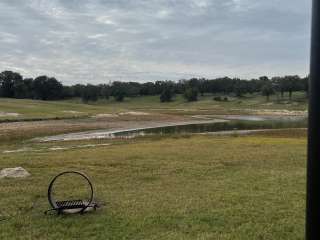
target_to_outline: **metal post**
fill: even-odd
[[[306,221],[306,240],[320,240],[320,228],[319,224],[320,218],[320,0],[313,0],[312,21],[312,32],[311,53],[310,76],[309,120],[308,137],[308,152],[307,175],[307,198]]]

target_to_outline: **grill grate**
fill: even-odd
[[[46,213],[50,211],[57,211],[58,214],[63,213],[82,213],[89,209],[93,209],[95,210],[97,206],[97,204],[93,202],[93,188],[91,183],[88,177],[84,174],[79,172],[73,171],[67,171],[59,174],[54,177],[50,183],[48,190],[48,198],[49,202],[52,207],[53,208],[47,211],[46,212]],[[55,200],[53,192],[52,193],[53,186],[56,180],[61,176],[68,174],[68,175],[73,174],[80,175],[87,184],[88,191],[90,192],[87,198],[86,199],[88,200],[69,200],[57,201]],[[72,210],[73,211],[68,211],[68,210]]]
[[[82,200],[68,200],[66,201],[57,201],[56,204],[60,210],[70,209],[85,208],[86,206],[85,202]]]

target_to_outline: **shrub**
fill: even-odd
[[[193,101],[197,101],[198,99],[198,90],[195,88],[187,88],[184,93],[184,95],[183,95],[186,100],[190,102]]]
[[[215,101],[222,101],[222,98],[219,96],[217,96],[212,99]]]
[[[172,101],[172,99],[174,95],[172,88],[168,87],[165,87],[160,96],[160,101],[163,102],[168,102]]]

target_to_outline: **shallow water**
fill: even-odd
[[[187,134],[204,133],[228,131],[241,130],[273,129],[288,128],[301,128],[306,127],[306,120],[301,117],[291,117],[287,118],[281,117],[277,118],[273,117],[249,116],[219,116],[224,118],[222,119],[212,119],[209,121],[199,121],[167,124],[141,128],[136,128],[113,130],[103,130],[80,132],[47,137],[36,139],[43,142],[54,141],[62,141],[94,139],[105,139],[124,138],[128,139],[140,136],[151,135],[178,134]],[[207,114],[203,119],[209,119]]]

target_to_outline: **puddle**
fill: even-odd
[[[221,118],[227,120],[237,120],[254,121],[264,121],[269,119],[267,117],[257,116],[251,115],[253,116],[247,115],[249,116],[239,115],[194,115],[193,118],[202,119],[212,119]]]
[[[81,132],[72,133],[46,137],[36,138],[33,140],[42,142],[59,141],[85,140],[96,139],[106,139],[123,138],[127,139],[134,138],[140,136],[144,136],[147,130],[159,129],[164,128],[171,127],[175,128],[181,126],[210,123],[224,122],[228,120],[216,119],[215,120],[205,121],[198,121],[174,123],[157,123],[151,124],[152,126],[137,128],[132,128],[112,130],[97,130]]]
[[[82,132],[59,135],[34,139],[41,142],[58,141],[85,140],[94,139],[108,139],[121,138],[128,139],[141,136],[152,135],[175,134],[187,134],[204,133],[228,131],[241,130],[275,129],[284,128],[301,128],[306,126],[306,122],[304,118],[286,118],[282,117],[278,118],[273,117],[251,116],[218,116],[224,119],[212,119],[210,118],[215,115],[203,115],[201,119],[211,119],[206,121],[194,121],[166,124],[155,124],[152,126],[146,127],[111,130],[99,130]]]
[[[224,131],[212,132],[200,133],[198,134],[207,135],[214,135],[218,136],[220,135],[224,136],[233,135],[247,135],[251,134],[258,133],[272,132],[282,130],[289,130],[293,128],[282,128],[280,129],[265,129],[247,130],[234,130]],[[305,128],[294,128],[297,129],[307,129]]]
[[[202,119],[217,119],[234,120],[253,121],[300,121],[306,118],[305,116],[299,115],[277,115],[279,116],[271,115],[224,115],[194,115],[193,118]]]

